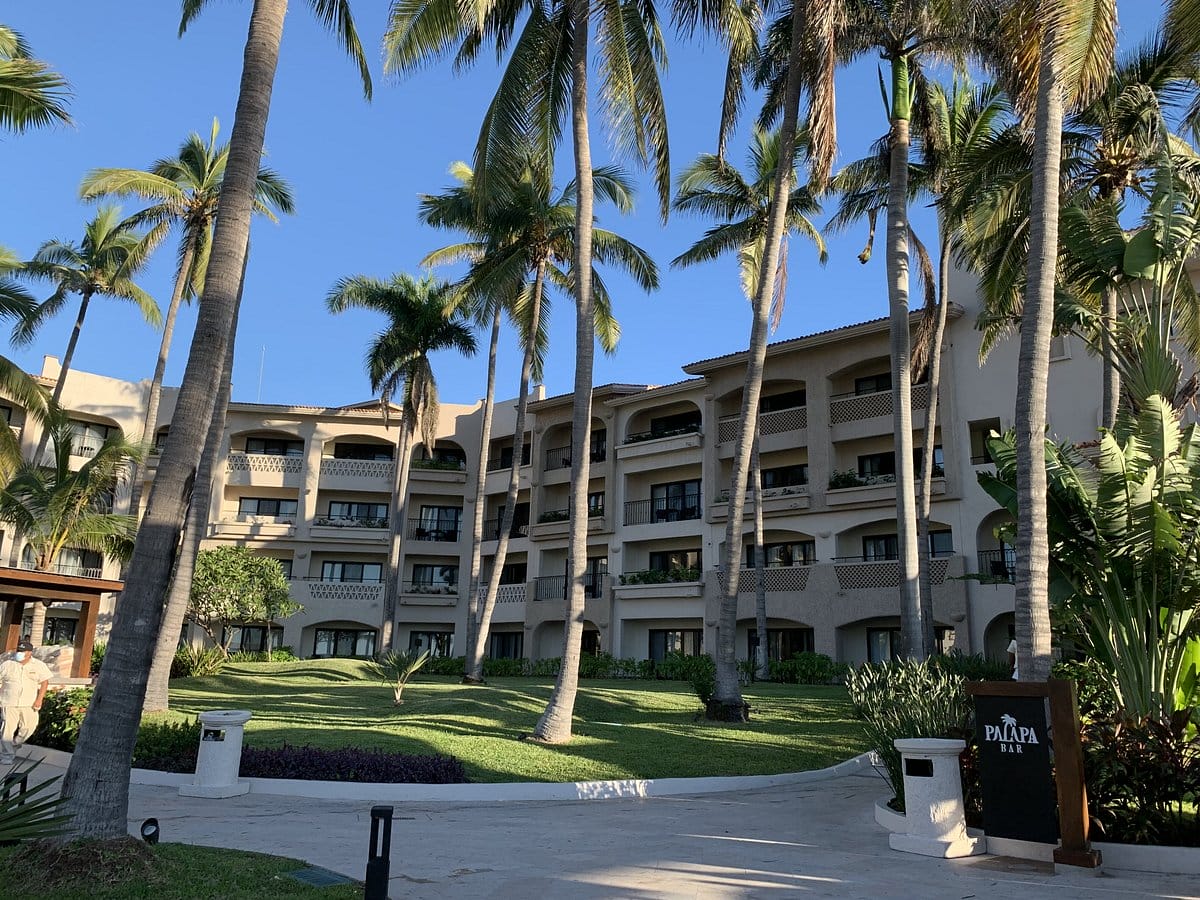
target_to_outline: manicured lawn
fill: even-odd
[[[47,885],[45,875],[24,864],[8,867],[7,863],[18,848],[0,848],[0,900],[24,898],[52,898],[56,900],[192,900],[199,897],[227,900],[254,900],[267,897],[349,899],[362,897],[362,886],[355,883],[316,888],[289,877],[287,873],[305,868],[307,864],[298,860],[239,851],[165,843],[155,848],[149,860],[103,851],[86,853],[86,869],[81,867],[64,881]]]
[[[390,688],[365,675],[361,662],[329,660],[233,665],[219,676],[172,681],[171,699],[175,714],[222,708],[245,708],[254,712],[245,737],[249,745],[307,744],[329,748],[357,746],[413,753],[444,753],[461,759],[472,782],[549,781],[767,774],[813,769],[835,764],[868,749],[843,688],[761,684],[744,689],[753,711],[748,725],[715,724],[698,717],[700,703],[684,682],[582,680],[576,710],[575,739],[566,747],[550,748],[517,740],[533,729],[554,684],[549,679],[497,678],[484,687],[466,687],[449,677],[418,676],[406,689],[404,705],[393,708]]]

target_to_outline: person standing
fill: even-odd
[[[39,714],[51,675],[50,669],[40,660],[33,657],[33,645],[26,639],[18,643],[15,658],[0,662],[0,765],[14,764],[16,749],[27,740],[37,728]]]

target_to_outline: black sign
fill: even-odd
[[[984,830],[990,836],[1054,844],[1058,844],[1057,798],[1051,763],[1051,750],[1045,697],[993,696],[976,694],[974,698],[976,715],[976,734],[982,790]]]

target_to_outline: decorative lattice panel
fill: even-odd
[[[314,582],[309,585],[311,597],[315,600],[350,601],[358,602],[378,600],[382,596],[383,585],[379,584],[348,583],[332,582]]]
[[[526,586],[523,584],[510,584],[508,585],[500,585],[497,592],[496,603],[523,603],[526,599]]]
[[[848,590],[881,588],[898,586],[900,579],[900,566],[898,561],[836,563],[835,568],[839,587]],[[931,579],[934,584],[941,584],[945,581],[949,560],[944,558],[931,560]]]
[[[807,407],[799,407],[766,413],[760,417],[760,434],[765,435],[779,434],[807,428]]]
[[[741,421],[739,416],[721,418],[718,423],[718,443],[732,442],[736,439],[738,432],[738,423]]]
[[[299,474],[302,470],[303,458],[278,455],[231,453],[228,458],[227,465],[227,470],[231,472],[257,472],[287,474]]]
[[[830,424],[838,424],[872,418],[892,415],[892,395],[890,390],[868,394],[838,398],[830,402]],[[914,385],[911,390],[911,406],[915,409],[928,407],[929,399],[929,385]]]
[[[366,460],[322,458],[320,473],[323,476],[341,476],[392,479],[394,471],[394,462],[389,460]]]
[[[806,590],[809,578],[810,566],[791,566],[787,567],[769,567],[764,570],[764,578],[765,588],[768,593],[797,592]],[[756,589],[755,582],[755,572],[753,568],[743,567],[739,573],[739,593],[754,593]],[[723,591],[726,582],[724,572],[718,572],[718,579]]]

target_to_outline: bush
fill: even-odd
[[[968,654],[956,649],[947,654],[940,654],[930,657],[933,664],[943,671],[960,676],[966,681],[1010,681],[1012,676],[1012,668],[1005,662],[989,660],[981,654]]]
[[[426,663],[424,670],[427,675],[448,676],[463,676],[465,669],[465,656],[443,657],[433,657]]]
[[[793,658],[786,660],[774,660],[769,662],[769,680],[775,682],[812,685],[833,683],[844,678],[849,670],[847,665],[836,662],[829,656],[808,651],[794,653]]]
[[[90,664],[89,675],[93,677],[97,676],[101,669],[106,653],[107,644],[103,642],[93,644]]]
[[[526,675],[529,661],[523,658],[513,659],[499,659],[485,658],[483,668],[484,677],[517,677]]]
[[[274,649],[269,654],[265,651],[241,651],[230,654],[228,661],[241,663],[248,662],[293,662],[299,660],[291,647],[286,646]]]
[[[352,748],[343,748],[334,750],[310,747],[295,747],[286,744],[276,748],[243,748],[240,772],[241,777],[284,778],[327,781],[436,784],[465,783],[467,779],[462,762],[452,757],[439,755],[413,755]]]
[[[201,677],[220,674],[228,660],[219,648],[199,648],[188,645],[177,650],[171,666],[170,678]]]
[[[145,722],[140,726],[132,759],[132,767],[179,773],[195,772],[201,729],[200,721],[196,719],[190,722]]]
[[[868,738],[883,764],[885,778],[894,792],[896,807],[903,812],[904,796],[901,757],[893,742],[905,738],[960,738],[973,745],[973,705],[963,689],[964,678],[927,661],[895,660],[886,663],[865,664],[849,672],[846,683],[856,713],[864,719]],[[973,806],[977,792],[975,782],[964,784],[964,798]]]
[[[690,684],[702,703],[706,704],[715,691],[715,664],[711,656],[704,654],[698,656],[688,655],[675,651],[669,653],[654,665],[655,677],[664,680],[685,681]]]
[[[77,688],[71,690],[47,692],[43,700],[38,726],[29,742],[42,747],[69,752],[73,751],[80,727],[92,695],[92,688]]]

